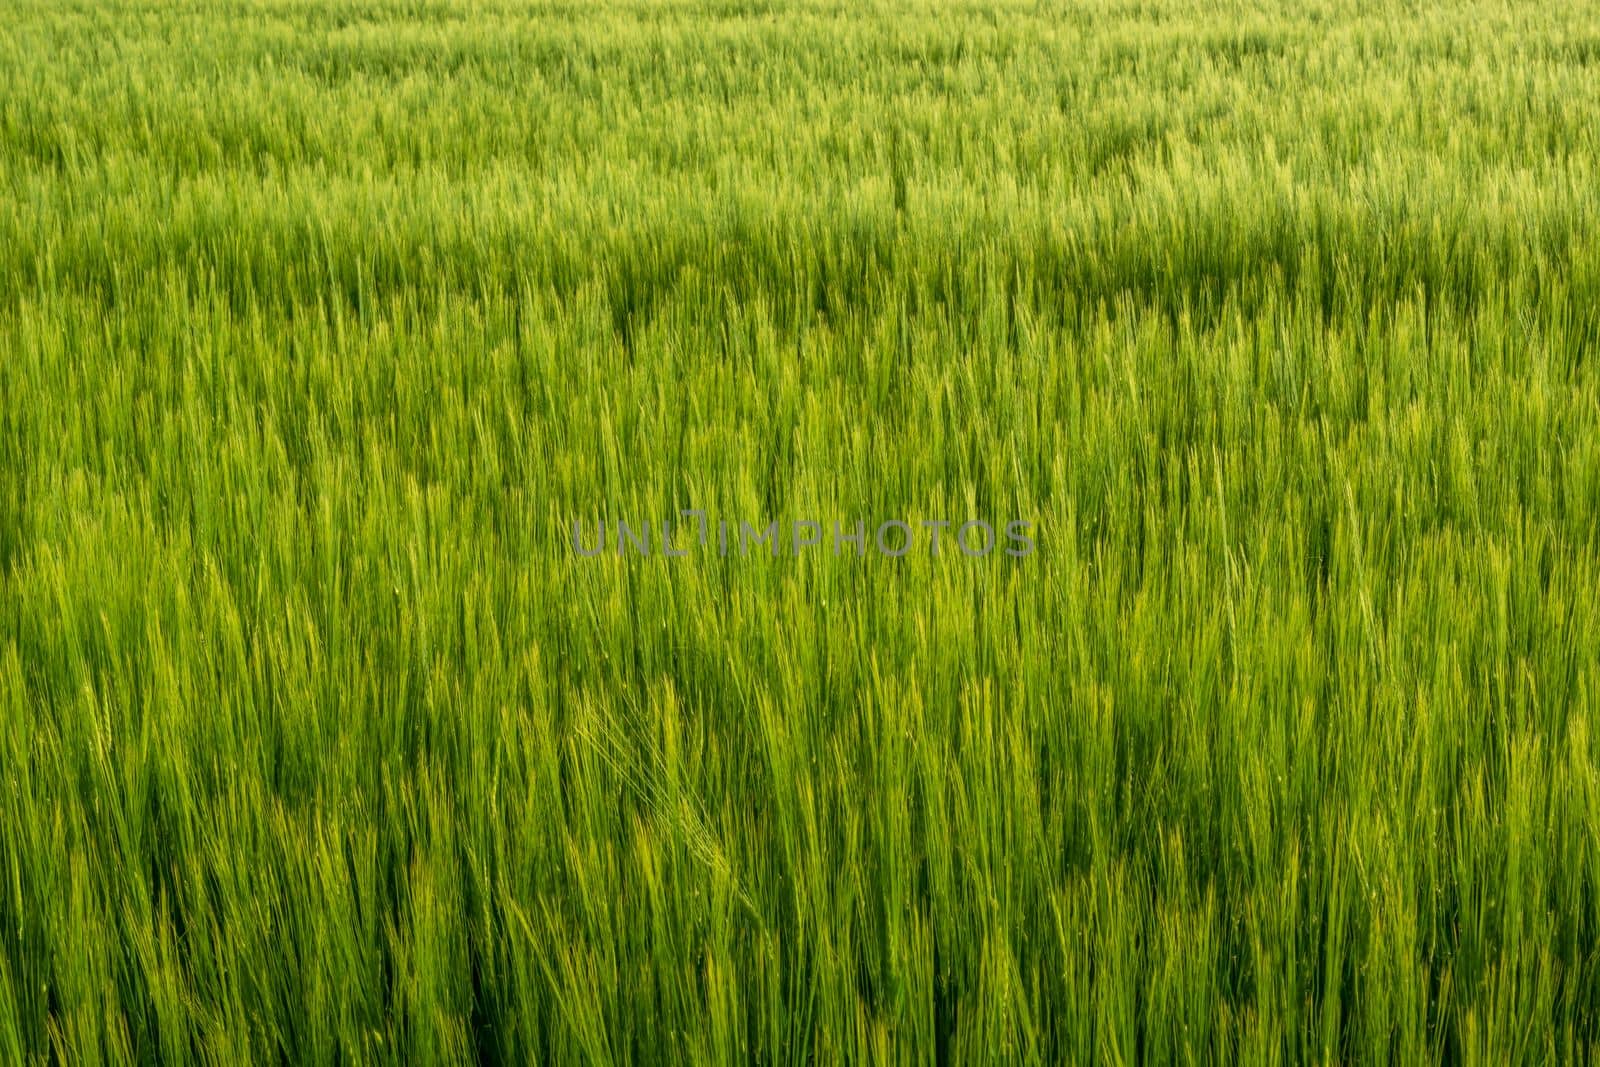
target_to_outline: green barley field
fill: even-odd
[[[1600,287],[1600,8],[1586,3],[1165,0],[6,0],[0,15],[0,1063],[1561,1063],[1600,1057]],[[956,551],[958,526],[1026,522],[1033,552]],[[722,525],[776,534],[719,548]],[[650,527],[647,555],[616,523]]]

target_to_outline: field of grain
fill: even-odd
[[[1600,138],[1600,15],[1590,4],[965,0],[9,0],[0,16],[0,1062],[676,1063],[1554,1062],[1600,1051]],[[577,554],[571,525],[676,520],[688,509],[717,521],[867,523],[869,550]],[[879,521],[1031,522],[1031,555],[875,551]]]

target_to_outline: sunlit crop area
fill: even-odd
[[[1555,1062],[1600,1055],[1600,183],[1600,15],[1584,4],[668,0],[7,0],[0,14],[0,1061],[661,1063]],[[826,539],[806,552],[577,553],[572,524],[682,522],[686,510],[729,522],[818,521]],[[1033,553],[877,552],[871,531],[884,520],[1030,522]],[[839,550],[831,526],[861,521],[869,551]]]

